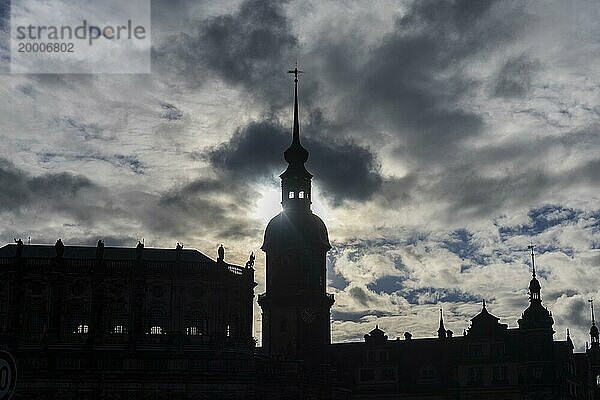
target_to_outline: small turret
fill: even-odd
[[[595,318],[593,304],[593,299],[587,300],[590,302],[591,316],[590,338],[591,338],[591,347],[592,349],[596,349],[600,348],[600,336],[599,331],[595,323]]]
[[[56,243],[55,244],[56,257],[59,259],[61,259],[63,257],[64,253],[64,245],[61,239],[58,239]]]
[[[379,329],[378,325],[376,325],[375,329],[374,329],[367,334],[363,335],[366,343],[378,344],[385,343],[388,339],[388,337],[383,330]]]
[[[438,332],[438,336],[440,339],[448,337],[447,336],[447,332],[444,326],[443,315],[443,311],[440,307],[439,313],[440,311],[440,316]]]
[[[541,329],[553,333],[552,327],[554,322],[551,313],[542,305],[541,294],[541,286],[536,276],[534,246],[533,244],[527,247],[531,252],[532,278],[529,284],[529,297],[530,305],[523,313],[521,319],[518,320],[519,327],[522,329]]]

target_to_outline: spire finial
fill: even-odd
[[[294,75],[294,114],[293,137],[293,143],[299,143],[299,123],[298,100],[298,75],[304,72],[298,69],[297,61],[294,68],[295,69],[288,70],[288,74],[289,73]]]
[[[595,322],[594,309],[593,304],[594,300],[593,299],[589,299],[588,302],[590,303],[591,313],[592,325],[595,326]]]
[[[447,333],[445,327],[444,328],[443,314],[443,310],[440,306],[439,313],[440,311],[440,318],[438,332],[438,337],[443,338],[447,337]]]
[[[526,247],[531,251],[532,270],[532,274],[534,278],[536,277],[535,264],[535,256],[534,251],[535,245],[532,244]]]
[[[486,309],[486,303],[485,299],[482,299],[482,308],[485,309]]]

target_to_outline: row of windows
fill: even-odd
[[[208,334],[208,320],[199,313],[191,317],[184,320],[185,331],[187,335],[204,335]],[[24,319],[23,328],[24,332],[33,333],[42,333],[47,330],[48,322],[45,316],[37,314],[29,314]],[[63,333],[72,333],[85,334],[89,332],[89,325],[85,322],[87,319],[83,314],[69,317],[63,327]],[[164,330],[163,328],[169,325],[168,318],[159,318],[153,317],[147,324],[147,331],[151,334],[162,334]],[[128,334],[125,322],[128,318],[112,318],[113,326],[108,322],[106,326],[112,326],[108,331],[115,334]],[[232,336],[235,323],[226,325],[227,336]]]
[[[191,336],[201,336],[207,334],[207,332],[204,327],[198,326],[189,326],[185,328],[185,334]],[[153,335],[161,335],[166,333],[166,331],[162,326],[156,325],[152,325],[148,330],[148,334]],[[85,324],[79,324],[72,333],[79,334],[85,334],[89,333],[89,325]],[[122,325],[117,325],[112,329],[111,333],[116,334],[127,334],[128,332],[127,327]],[[226,325],[225,337],[232,337],[234,331],[232,325]]]
[[[303,191],[299,191],[298,194],[298,198],[300,199],[304,199],[305,197],[305,192]],[[295,197],[295,193],[294,191],[290,191],[288,194],[288,198],[290,199],[294,199]],[[307,194],[306,197],[307,198],[308,198]]]

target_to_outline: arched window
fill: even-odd
[[[166,333],[168,330],[168,314],[161,308],[154,308],[149,312],[149,317],[146,322],[146,332],[152,335],[158,335]]]
[[[304,191],[300,191],[298,195],[298,198],[303,199],[304,199]]]
[[[88,315],[88,303],[83,303],[76,302],[67,306],[63,326],[63,332],[67,333],[71,333],[80,334],[88,333],[88,326],[89,322]]]
[[[107,333],[118,334],[127,334],[128,328],[129,314],[127,309],[127,305],[122,298],[109,298],[110,303],[107,306],[107,311],[104,317],[104,329]]]
[[[290,191],[288,195],[289,199],[293,199],[295,196],[294,191]]]
[[[163,330],[162,327],[158,326],[152,326],[150,329],[150,334],[153,335],[159,335],[163,334]]]
[[[208,330],[208,321],[205,314],[203,312],[196,310],[192,310],[184,319],[185,331],[186,335],[198,336],[202,335],[206,335]]]
[[[116,334],[125,334],[127,333],[126,328],[122,325],[116,325],[113,329],[113,333]]]

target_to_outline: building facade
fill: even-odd
[[[191,390],[206,393],[221,393],[227,370],[236,370],[240,378],[227,391],[237,398],[246,398],[252,383],[254,369],[252,323],[254,287],[254,270],[250,264],[242,267],[226,263],[221,253],[216,262],[196,250],[144,248],[141,243],[135,248],[105,248],[101,241],[97,247],[64,246],[60,239],[55,246],[12,244],[0,248],[0,342],[5,350],[9,350],[18,362],[17,398],[111,398],[138,398],[146,390],[159,398],[174,398]]]

